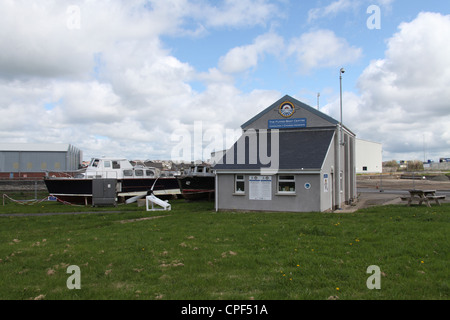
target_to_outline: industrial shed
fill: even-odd
[[[12,179],[21,178],[34,178],[44,176],[46,172],[54,173],[61,172],[72,172],[79,169],[82,159],[82,151],[70,144],[32,144],[10,143],[0,143],[0,177]]]
[[[360,139],[356,139],[356,170],[357,174],[370,173],[372,174],[377,173],[382,173],[382,144],[365,140]]]
[[[216,210],[303,212],[325,212],[337,209],[356,200],[355,135],[345,126],[341,127],[338,121],[307,105],[289,96],[285,96],[241,126],[243,134],[237,141],[214,166],[216,174]]]

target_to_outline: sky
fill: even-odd
[[[383,147],[383,160],[437,160],[450,155],[450,2],[439,0],[210,0],[52,0],[1,0],[0,8],[0,141],[4,143],[69,143],[82,150],[85,160],[101,156],[113,156],[145,160],[207,160],[211,151],[228,149],[239,136],[241,125],[284,96],[289,95],[339,120],[340,116],[340,68],[346,68],[342,77],[343,99],[343,123],[361,139],[381,143]]]

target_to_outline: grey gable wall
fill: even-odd
[[[279,119],[286,119],[281,115],[279,113],[279,108],[282,103],[287,102],[291,102],[295,107],[295,113],[289,119],[307,118],[307,128],[318,127],[325,127],[336,126],[339,122],[325,114],[287,95],[286,95],[241,126],[244,131],[250,129],[268,129],[268,120]]]

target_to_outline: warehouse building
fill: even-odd
[[[82,151],[70,144],[26,144],[0,143],[0,177],[12,179],[21,178],[35,178],[44,176],[46,172],[54,173],[61,172],[73,172],[79,169],[82,161]]]
[[[360,139],[356,139],[356,170],[357,174],[372,173],[382,173],[382,144],[365,140]]]
[[[355,135],[344,125],[340,131],[340,123],[327,115],[289,96],[285,96],[241,126],[243,134],[214,167],[216,174],[216,210],[303,212],[324,212],[338,209],[356,200]]]

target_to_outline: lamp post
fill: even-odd
[[[343,144],[343,136],[342,127],[343,119],[342,102],[342,74],[346,73],[344,68],[341,68],[340,71],[340,121],[341,139],[341,144]]]
[[[346,69],[342,68],[340,70],[340,77],[339,75],[340,83],[340,115],[339,130],[338,134],[339,134],[338,155],[338,173],[337,171],[338,177],[338,208],[340,211],[341,207],[341,194],[342,190],[341,190],[343,175],[341,175],[341,147],[343,144],[343,139],[342,118],[342,74],[344,74]]]

